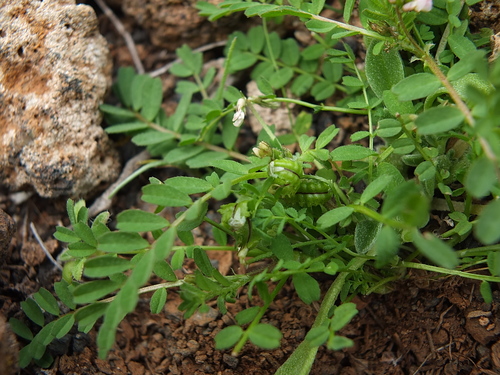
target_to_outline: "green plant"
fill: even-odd
[[[278,347],[281,336],[278,328],[259,322],[283,286],[290,280],[304,303],[321,300],[320,312],[305,340],[277,373],[307,374],[320,344],[335,350],[353,345],[349,339],[336,334],[357,313],[350,299],[358,293],[382,292],[409,267],[480,280],[484,301],[492,301],[490,282],[500,282],[500,235],[499,170],[500,62],[488,63],[487,31],[473,36],[468,29],[467,6],[475,1],[435,1],[430,13],[404,12],[403,1],[361,0],[358,8],[363,28],[349,25],[355,1],[347,0],[343,10],[344,23],[319,16],[325,1],[291,1],[287,4],[227,1],[216,6],[202,2],[198,6],[211,20],[239,11],[264,18],[263,25],[230,37],[221,81],[213,85],[217,72],[213,68],[203,72],[203,56],[184,46],[176,51],[182,62],[171,67],[171,73],[187,80],[179,80],[175,91],[180,97],[175,113],[168,117],[162,109],[161,82],[127,68],[120,70],[115,88],[123,107],[101,106],[109,124],[108,133],[130,133],[132,142],[148,149],[153,158],[130,178],[150,168],[168,165],[195,172],[197,177],[179,176],[162,181],[153,178],[142,190],[142,200],[157,206],[155,213],[129,209],[119,214],[115,231],[107,227],[109,214],[102,213],[90,223],[84,202],[67,201],[70,228],[58,227],[54,237],[69,244],[61,259],[66,261],[62,280],[53,286],[65,309],[63,314],[52,294],[43,288],[21,305],[25,314],[42,329],[35,335],[20,320],[10,319],[14,330],[30,343],[20,352],[23,367],[33,359],[45,366],[52,360],[45,349],[52,340],[63,337],[76,321],[79,330],[87,332],[103,317],[97,341],[102,358],[113,345],[117,325],[136,305],[139,294],[152,291],[151,312],[161,312],[169,288],[178,288],[183,301],[180,307],[186,317],[207,309],[207,302],[215,299],[221,312],[226,313],[226,303],[234,301],[243,285],[250,296],[257,292],[264,304],[239,312],[236,325],[224,328],[216,337],[216,347],[238,353],[248,340],[265,349]],[[289,110],[291,133],[276,137],[273,127],[263,121],[256,107],[281,104],[298,106],[314,111],[336,111],[367,116],[368,129],[351,135],[352,144],[329,149],[339,130],[333,125],[315,136],[308,135],[314,114]],[[269,18],[278,21],[286,15],[301,17],[317,42],[302,49],[295,39],[284,39],[266,29]],[[254,273],[222,275],[210,262],[205,250],[236,251],[243,266],[265,260],[267,266]],[[242,155],[235,144],[247,110],[260,121],[262,129],[252,155]],[[263,96],[246,97],[237,88],[226,85],[228,75],[249,68]],[[204,221],[212,226],[216,246],[195,246],[192,231]],[[361,34],[367,47],[364,70],[360,68],[355,53],[341,38]],[[445,213],[452,224],[444,231],[433,233],[430,211]],[[321,272],[336,278],[322,300],[319,285],[311,274]],[[173,270],[181,268],[185,257],[194,259],[198,270],[178,280]],[[224,201],[218,222],[207,216],[211,200]],[[160,215],[164,207],[179,208],[175,220],[170,222]],[[464,248],[464,240],[473,234],[478,242],[477,248]],[[335,94],[338,99],[336,107],[319,103]],[[163,279],[163,283],[145,286],[153,274]],[[59,318],[46,324],[42,310]],[[297,153],[289,151],[284,145],[298,145]],[[151,233],[152,243],[143,238],[144,232]]]

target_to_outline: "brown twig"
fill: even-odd
[[[95,0],[97,4],[103,12],[110,20],[113,24],[121,36],[123,37],[128,48],[135,66],[136,70],[139,74],[144,74],[145,70],[141,61],[138,55],[137,49],[133,40],[129,32],[127,31],[122,23],[116,16],[103,0]]]

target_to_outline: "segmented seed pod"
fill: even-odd
[[[289,198],[290,201],[302,207],[310,207],[319,205],[325,203],[333,197],[333,191],[328,183],[324,181],[315,178],[311,176],[305,176],[300,179],[298,187],[294,197]]]
[[[303,175],[303,168],[301,163],[291,159],[287,159],[278,159],[273,161],[269,164],[268,171],[269,175],[274,178],[275,184],[281,187],[281,192],[283,196],[292,196],[295,192],[299,186],[300,180]]]

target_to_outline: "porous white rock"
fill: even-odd
[[[93,9],[86,5],[76,5],[74,0],[0,0],[0,183],[14,191],[31,187],[42,197],[70,196],[83,197],[104,187],[117,176],[119,167],[118,156],[106,134],[100,125],[102,118],[98,108],[111,82],[111,63],[106,41],[99,33],[96,15]]]

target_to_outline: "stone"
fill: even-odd
[[[7,260],[8,256],[9,245],[13,236],[16,231],[16,227],[14,222],[10,216],[1,209],[0,210],[0,266]]]
[[[93,9],[86,5],[75,5],[75,0],[0,0],[0,99],[0,183],[13,191],[33,189],[41,196],[51,198],[60,196],[83,197],[101,190],[117,176],[119,167],[118,154],[100,125],[102,118],[98,108],[111,84],[111,62],[106,41],[99,33],[97,19]]]
[[[241,28],[242,22],[246,17],[239,13],[211,22],[199,15],[199,11],[195,6],[198,0],[123,0],[122,9],[124,13],[133,17],[137,23],[145,29],[148,33],[152,44],[171,52],[183,44],[187,44],[193,48],[209,43],[226,39],[228,34],[232,32],[236,25]],[[218,4],[222,0],[208,0],[213,4]]]
[[[5,318],[1,313],[0,316],[0,374],[5,375],[14,375],[18,373],[18,346],[16,338]]]

